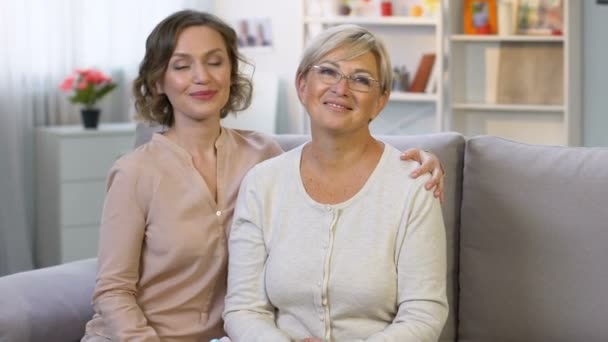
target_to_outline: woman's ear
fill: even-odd
[[[305,76],[302,75],[304,74],[299,74],[295,80],[298,97],[301,103],[304,104],[303,99],[305,97],[306,89],[307,86]]]
[[[390,92],[386,91],[384,93],[379,96],[377,103],[375,113],[371,115],[370,121],[376,118],[387,104],[390,96]]]

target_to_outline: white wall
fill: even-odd
[[[272,25],[272,33],[273,47],[269,49],[261,48],[245,49],[241,50],[246,56],[255,62],[256,70],[267,72],[274,72],[280,77],[279,92],[277,129],[279,133],[296,133],[303,132],[305,118],[303,116],[294,86],[294,75],[301,55],[303,42],[302,16],[303,10],[301,0],[260,0],[254,1],[232,0],[216,0],[214,13],[234,25],[237,20],[248,18],[255,19],[270,18]],[[255,84],[254,88],[264,85]]]
[[[608,49],[608,5],[599,5],[594,1],[584,1],[583,24],[583,109],[583,140],[584,146],[608,146]]]

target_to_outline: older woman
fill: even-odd
[[[296,149],[255,166],[243,180],[237,203],[229,244],[229,264],[228,287],[224,315],[226,332],[233,341],[437,341],[449,310],[446,295],[446,244],[440,202],[424,189],[426,175],[416,179],[407,178],[417,163],[399,161],[399,151],[373,138],[368,124],[377,117],[390,97],[391,65],[383,44],[370,32],[353,24],[330,28],[314,39],[304,53],[296,75],[298,96],[310,115],[312,140]]]

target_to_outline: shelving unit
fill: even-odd
[[[497,35],[473,35],[455,34],[450,36],[450,40],[454,42],[564,42],[564,36],[536,36],[532,35],[528,36],[522,35],[507,35],[503,36]]]
[[[463,8],[465,0],[442,1],[436,17],[411,17],[398,15],[389,17],[328,16],[312,15],[307,11],[308,0],[304,0],[303,22],[304,44],[312,36],[328,26],[349,23],[367,27],[384,40],[394,65],[406,65],[413,79],[422,53],[436,52],[440,76],[437,92],[432,94],[420,93],[392,92],[389,103],[379,118],[372,123],[372,132],[384,134],[415,134],[445,131],[456,131],[468,136],[487,134],[500,136],[517,141],[542,144],[579,146],[582,142],[581,59],[582,25],[582,2],[575,0],[563,0],[563,35],[550,36],[509,34],[505,35],[463,35]],[[562,94],[558,102],[554,99],[534,101],[506,101],[504,97],[491,100],[487,98],[486,51],[492,49],[502,54],[507,47],[519,47],[532,50],[544,47],[559,51],[559,83],[554,94]],[[547,89],[557,84],[549,79],[544,84],[540,80],[539,89]],[[495,85],[504,86],[499,79]],[[511,83],[517,89],[519,83]]]
[[[581,47],[581,2],[577,0],[563,0],[563,35],[555,36],[523,35],[463,35],[463,0],[452,0],[448,11],[451,23],[448,36],[448,86],[449,92],[446,105],[445,127],[449,130],[457,131],[469,136],[484,134],[496,135],[523,142],[556,145],[566,145],[577,146],[581,144]],[[484,93],[493,87],[487,84],[486,63],[490,63],[485,57],[487,49],[498,49],[500,54],[507,46],[522,49],[545,47],[559,50],[562,62],[562,98],[560,103],[545,102],[531,103],[487,102]]]
[[[384,41],[389,53],[393,66],[405,65],[410,74],[410,82],[414,77],[423,53],[436,53],[437,73],[439,78],[436,93],[418,93],[399,91],[392,91],[389,102],[380,116],[372,124],[372,131],[377,134],[406,134],[426,132],[438,132],[444,130],[444,87],[442,83],[444,72],[444,58],[443,11],[439,9],[434,17],[417,17],[405,16],[396,9],[393,16],[368,16],[310,15],[309,7],[309,0],[303,0],[304,16],[303,20],[304,46],[315,35],[325,28],[330,26],[350,23],[359,25],[367,28],[379,36]]]
[[[345,23],[364,25],[389,26],[391,25],[402,26],[437,26],[437,18],[423,17],[397,16],[380,17],[382,16],[374,17],[341,16],[330,16],[326,17],[318,16],[308,16],[304,18],[304,22],[309,24],[313,23],[328,24],[347,24]]]
[[[419,93],[397,92],[392,92],[390,97],[390,101],[399,102],[399,101],[404,102],[438,102],[438,95],[436,94]]]

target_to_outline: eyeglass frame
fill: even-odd
[[[380,81],[372,77],[359,75],[351,75],[353,74],[347,76],[337,69],[332,67],[320,65],[312,65],[307,69],[311,70],[313,69],[321,71],[322,69],[334,71],[337,75],[335,83],[329,83],[321,79],[321,83],[322,82],[328,85],[335,85],[339,83],[342,79],[346,80],[348,88],[353,91],[367,93],[372,91],[374,87],[371,83],[368,90],[357,89],[353,89],[352,84],[357,84],[355,81],[356,78],[364,78],[375,83],[379,89],[380,85]],[[323,76],[316,71],[315,71],[315,75]]]

